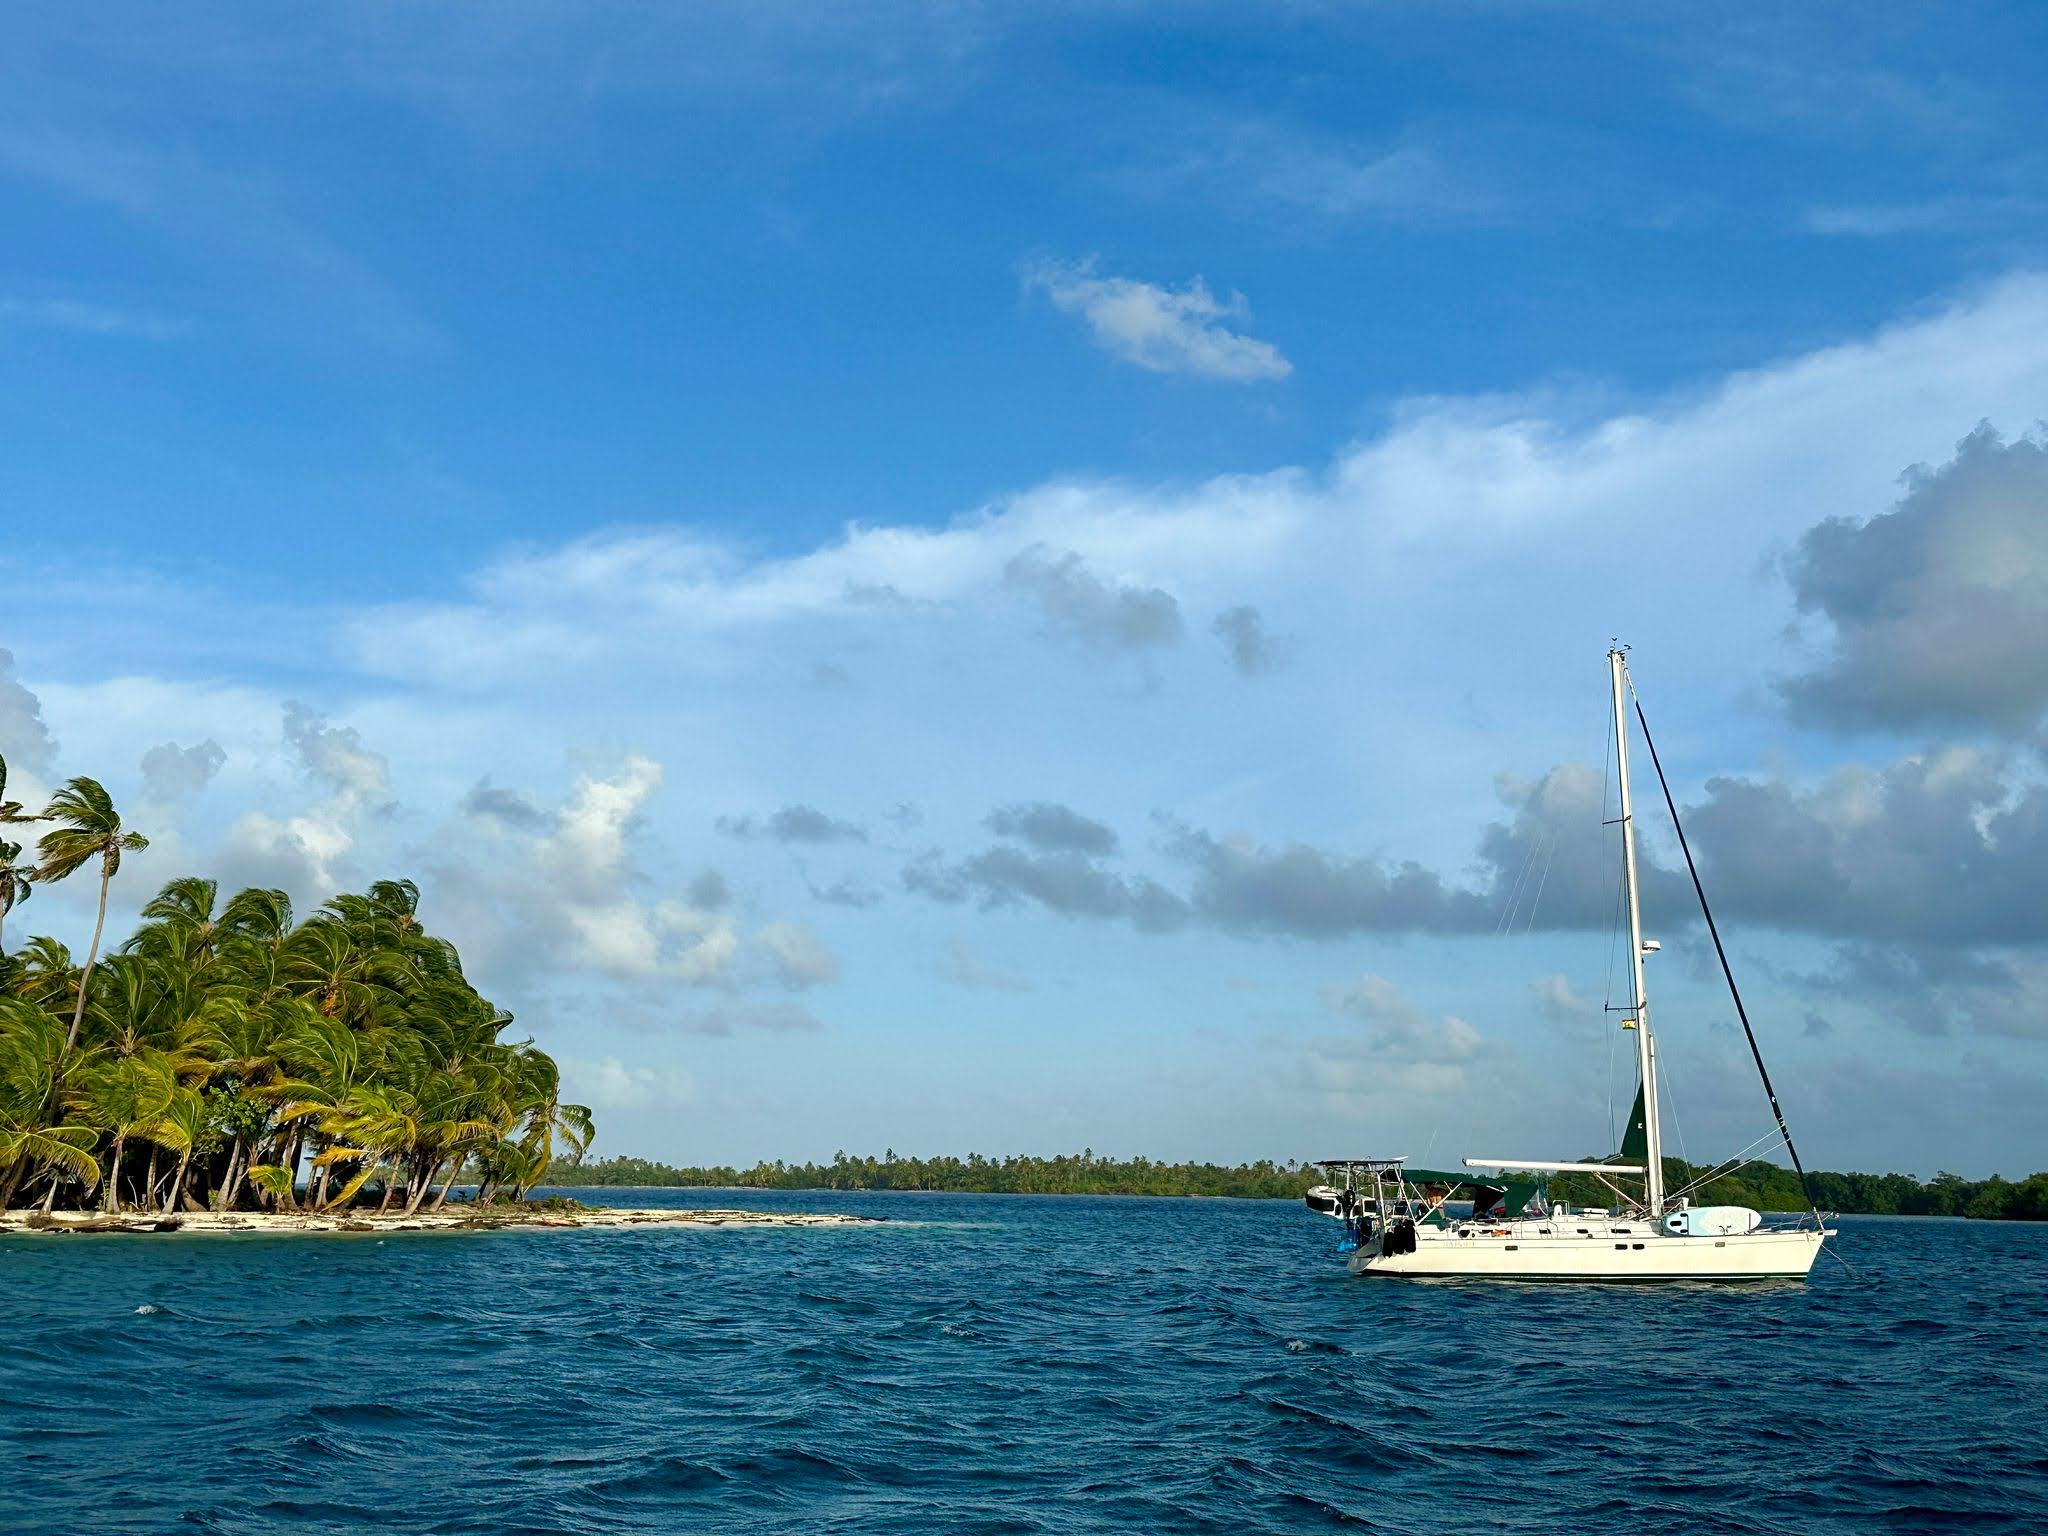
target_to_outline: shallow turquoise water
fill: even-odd
[[[1282,1202],[606,1191],[592,1201],[853,1210],[897,1219],[851,1230],[554,1232],[323,1238],[20,1238],[0,1240],[0,1530],[28,1532],[1294,1532],[1733,1532],[2048,1531],[2048,1227],[1855,1218],[1807,1286],[1613,1289],[1388,1283],[1344,1276],[1330,1224]]]

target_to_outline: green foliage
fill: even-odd
[[[836,1154],[831,1164],[764,1162],[745,1170],[726,1167],[680,1168],[624,1156],[577,1164],[559,1160],[550,1171],[549,1182],[567,1186],[660,1186],[859,1190],[938,1190],[971,1193],[1223,1196],[1245,1198],[1297,1198],[1321,1177],[1312,1167],[1264,1160],[1231,1168],[1208,1164],[1155,1162],[1142,1158],[1125,1161],[1096,1156],[1090,1149],[1077,1156],[901,1158],[891,1150],[880,1159]]]
[[[593,1134],[588,1109],[561,1101],[556,1064],[528,1041],[502,1040],[513,1019],[469,985],[453,946],[428,934],[418,920],[419,892],[409,881],[382,881],[363,894],[342,894],[297,923],[282,891],[243,891],[221,904],[213,881],[175,879],[144,907],[144,926],[107,958],[79,968],[63,945],[37,937],[0,963],[0,1205],[30,1200],[176,1210],[183,1201],[222,1208],[297,1205],[302,1198],[344,1208],[368,1188],[408,1210],[436,1202],[465,1164],[482,1168],[485,1199],[501,1189],[523,1199],[559,1148],[579,1153]],[[122,830],[103,789],[77,779],[51,805],[62,826],[41,840],[51,879],[98,856],[104,873],[142,842]],[[302,1192],[296,1170],[315,1170]]]

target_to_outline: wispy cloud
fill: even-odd
[[[1218,298],[1199,275],[1179,289],[1128,278],[1099,276],[1092,259],[1079,263],[1035,262],[1025,272],[1026,287],[1043,291],[1058,310],[1083,316],[1096,343],[1115,357],[1151,371],[1236,382],[1286,378],[1294,369],[1277,347],[1231,327],[1249,319],[1249,305],[1241,293]]]
[[[18,324],[105,337],[130,337],[150,341],[167,341],[190,331],[189,321],[72,299],[0,297],[0,324]]]
[[[1817,204],[1805,210],[1801,223],[1807,234],[1885,240],[1911,235],[1963,235],[1988,232],[2009,220],[2037,218],[2042,206],[2035,200],[2015,195],[1933,197],[1921,201]]]

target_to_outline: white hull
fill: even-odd
[[[1811,1228],[1710,1237],[1666,1236],[1639,1224],[1630,1232],[1600,1232],[1590,1236],[1502,1232],[1421,1233],[1413,1251],[1382,1256],[1375,1243],[1354,1253],[1348,1264],[1353,1274],[1410,1278],[1455,1278],[1613,1282],[1803,1278],[1809,1273],[1825,1237],[1834,1235]]]

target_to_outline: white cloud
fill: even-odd
[[[12,322],[106,337],[131,336],[156,342],[173,338],[190,329],[186,323],[157,316],[73,299],[0,297],[0,322]]]
[[[47,772],[55,761],[56,743],[43,719],[41,699],[13,676],[14,656],[9,650],[0,646],[0,758],[4,758],[13,772],[24,770]],[[18,790],[13,798],[21,798]]]
[[[801,990],[838,981],[841,973],[840,962],[817,934],[804,924],[791,921],[777,921],[764,926],[757,935],[758,942],[766,952],[777,980],[788,989]]]
[[[1249,307],[1241,293],[1218,299],[1199,276],[1180,290],[1131,279],[1096,276],[1092,261],[1075,264],[1039,262],[1026,269],[1026,285],[1043,291],[1058,310],[1083,316],[1096,343],[1112,355],[1150,371],[1237,382],[1281,379],[1292,373],[1292,365],[1273,344],[1232,329],[1228,323],[1249,319]]]
[[[173,803],[199,791],[218,774],[226,759],[225,750],[215,741],[208,739],[191,747],[181,748],[174,742],[165,742],[149,749],[141,760],[145,799],[160,804]]]
[[[1322,1036],[1311,1044],[1309,1059],[1312,1082],[1325,1092],[1349,1096],[1388,1090],[1420,1095],[1449,1095],[1468,1088],[1467,1068],[1485,1054],[1489,1043],[1476,1027],[1458,1016],[1433,1016],[1409,1000],[1396,983],[1368,972],[1352,981],[1323,988],[1321,998],[1326,1009],[1368,1025],[1366,1035]]]
[[[573,1056],[558,1056],[565,1100],[583,1103],[593,1109],[668,1108],[688,1106],[696,1099],[696,1086],[690,1074],[680,1069],[642,1065],[628,1066],[618,1056],[608,1055],[594,1060]]]
[[[1893,477],[1914,459],[1943,459],[1979,416],[2024,424],[2048,395],[2048,276],[2022,275],[1878,333],[1618,412],[1605,400],[1554,392],[1409,402],[1384,434],[1343,448],[1326,468],[1224,476],[1187,486],[1059,479],[991,503],[939,527],[860,523],[806,553],[768,557],[688,528],[620,530],[590,535],[552,551],[511,553],[482,569],[465,600],[374,609],[343,620],[343,649],[367,672],[466,692],[586,676],[590,667],[659,656],[667,669],[722,665],[728,653],[704,641],[722,635],[738,645],[793,625],[853,626],[874,633],[985,621],[1016,560],[1036,548],[1074,557],[1107,590],[1168,593],[1181,605],[1226,608],[1265,594],[1312,596],[1339,575],[1357,599],[1403,601],[1437,578],[1466,584],[1457,633],[1490,644],[1502,638],[1481,621],[1488,600],[1526,591],[1529,570],[1540,567],[1568,581],[1546,615],[1599,599],[1622,621],[1615,590],[1624,571],[1638,589],[1646,559],[1682,559],[1690,579],[1665,589],[1643,629],[1731,624],[1730,601],[1746,602],[1742,628],[1775,644],[1783,603],[1755,579],[1757,555],[1830,515],[1865,517],[1894,498]],[[1649,527],[1649,543],[1625,544],[1616,529]],[[1497,591],[1472,585],[1490,573]]]
[[[964,940],[957,937],[950,940],[937,969],[941,977],[961,987],[1022,993],[1032,991],[1033,984],[1030,979],[984,963]]]

